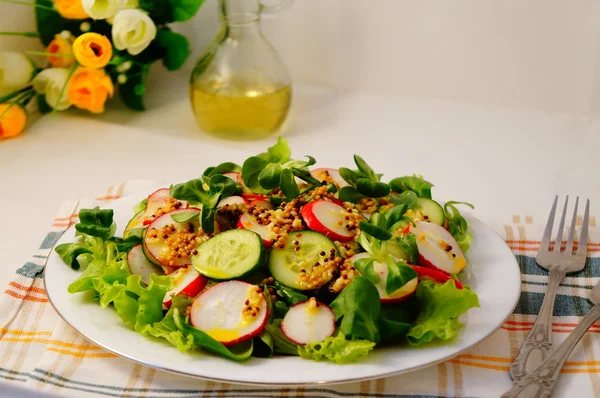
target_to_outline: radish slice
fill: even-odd
[[[239,196],[231,196],[221,200],[218,205],[217,208],[221,208],[228,205],[241,204],[246,204],[248,203],[243,197]]]
[[[250,202],[250,206],[255,206],[262,207],[268,210],[273,210],[274,208],[273,204],[268,200],[266,199],[257,199]]]
[[[267,197],[263,195],[251,194],[246,193],[242,193],[241,196],[248,201],[251,202],[255,200],[267,200]]]
[[[351,231],[346,228],[348,224],[344,217],[347,212],[343,207],[330,201],[324,200],[318,200],[309,203],[301,208],[301,214],[308,227],[312,230],[323,234],[333,240],[343,242],[352,240],[356,234],[355,230]]]
[[[344,187],[349,185],[341,176],[338,169],[328,168],[318,168],[311,171],[311,175],[320,181],[333,182],[339,187]]]
[[[390,294],[386,294],[386,287],[389,271],[387,265],[378,261],[374,261],[373,265],[374,269],[379,275],[379,280],[375,285],[379,293],[381,302],[390,304],[393,303],[399,303],[408,299],[415,293],[418,286],[418,277],[409,280],[406,284]],[[360,253],[351,257],[350,260],[353,263],[361,259],[370,257],[369,253]]]
[[[419,253],[419,265],[440,270],[449,274],[455,274],[460,272],[466,265],[466,260],[464,254],[453,236],[446,229],[439,225],[432,223],[417,221],[410,231],[417,236],[416,240]]]
[[[172,219],[173,215],[181,213],[200,213],[199,209],[192,208],[192,209],[179,210],[165,214],[155,220],[147,228],[143,240],[143,248],[150,261],[157,265],[176,267],[190,265],[191,263],[191,256],[195,247],[204,240],[208,240],[208,236],[201,232],[198,218],[183,223],[177,222]],[[186,253],[173,256],[172,258],[170,251],[169,245],[175,238],[181,238],[183,242],[192,248],[187,247],[182,250]],[[217,229],[214,234],[218,233]]]
[[[241,229],[247,229],[251,231],[255,232],[259,234],[263,240],[263,242],[267,248],[272,247],[272,242],[269,238],[273,233],[269,230],[267,226],[260,224],[255,216],[246,213],[241,215],[238,221],[237,227]]]
[[[155,219],[163,214],[180,209],[185,209],[189,207],[188,203],[185,201],[181,201],[177,200],[170,195],[170,188],[164,188],[156,191],[149,196],[146,209],[140,218],[143,225],[147,226]]]
[[[203,276],[199,274],[197,270],[190,266],[180,268],[175,272],[169,275],[173,280],[173,288],[165,294],[163,301],[163,309],[169,309],[172,303],[172,296],[180,294],[184,294],[189,297],[194,297],[199,294],[206,285],[207,279]]]
[[[325,304],[318,302],[313,298],[309,300],[297,303],[290,308],[286,314],[281,324],[281,329],[287,338],[295,343],[303,345],[311,343],[324,341],[328,337],[334,334],[336,325],[335,320],[335,316],[331,308]]]
[[[445,284],[449,280],[454,280],[455,285],[457,289],[462,289],[464,287],[460,281],[452,278],[447,274],[439,270],[431,268],[412,265],[410,266],[418,273],[418,278],[421,280],[425,279],[434,281],[435,282]]]
[[[249,339],[259,334],[265,327],[268,314],[267,302],[261,289],[257,286],[241,281],[233,280],[216,284],[205,291],[192,303],[190,310],[190,321],[193,326],[209,335],[226,346],[234,345]]]
[[[227,173],[223,173],[223,176],[227,177],[231,179],[236,183],[241,185],[243,182],[242,176],[241,173],[237,172],[229,172]]]
[[[138,244],[132,248],[128,254],[127,258],[129,269],[132,274],[136,274],[141,276],[141,280],[144,284],[148,285],[150,281],[150,274],[164,275],[162,268],[148,261],[146,257],[143,252],[142,245]]]

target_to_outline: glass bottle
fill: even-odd
[[[281,0],[275,5],[268,5],[258,0],[218,0],[221,22],[221,28],[216,38],[199,59],[192,73],[190,84],[191,101],[197,123],[201,129],[208,133],[231,139],[253,139],[267,136],[278,130],[286,118],[290,107],[292,92],[290,75],[278,54],[262,34],[259,23],[262,14],[275,15],[292,0]]]

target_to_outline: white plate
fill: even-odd
[[[112,308],[102,309],[87,293],[69,294],[66,288],[81,274],[64,264],[53,250],[46,266],[44,280],[49,299],[56,310],[65,321],[81,334],[98,345],[113,353],[148,366],[163,370],[201,378],[243,384],[273,384],[296,385],[318,383],[338,383],[369,379],[412,371],[438,363],[456,356],[487,337],[499,328],[513,311],[520,294],[520,272],[515,257],[502,239],[484,224],[471,216],[467,216],[474,237],[471,249],[468,253],[469,262],[466,275],[463,279],[479,296],[480,307],[469,310],[464,320],[466,327],[462,328],[458,337],[452,343],[415,348],[406,346],[373,350],[366,359],[358,363],[342,365],[304,360],[298,357],[280,357],[268,359],[253,358],[243,363],[236,362],[202,352],[184,355],[168,343],[147,338],[127,328]],[[108,205],[114,210],[118,237],[132,214],[132,207],[142,199],[142,195],[122,198]],[[57,243],[73,242],[74,238],[74,228],[69,228]]]

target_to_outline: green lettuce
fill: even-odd
[[[311,343],[303,346],[299,346],[298,352],[303,359],[311,359],[317,361],[327,361],[334,362],[338,364],[343,364],[355,362],[363,358],[375,347],[375,343],[367,340],[348,340],[341,332],[336,335],[328,337],[323,342]]]
[[[420,313],[407,336],[409,343],[413,345],[417,345],[430,342],[435,339],[446,340],[454,338],[458,335],[458,330],[464,325],[457,320],[459,316],[474,307],[479,307],[479,301],[477,295],[467,287],[460,289],[456,288],[454,281],[450,280],[443,284],[436,283],[428,280],[422,280],[419,284],[416,294],[420,307]]]
[[[152,325],[147,327],[146,330],[149,335],[159,338],[163,338],[182,352],[187,352],[196,348],[193,336],[189,334],[185,335],[177,326],[174,319],[174,312],[177,308],[178,313],[184,313],[193,300],[184,295],[176,295],[172,297],[172,304],[165,316],[160,322],[156,322]]]

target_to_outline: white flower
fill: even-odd
[[[121,8],[124,9],[133,9],[137,8],[139,4],[139,0],[126,0],[125,6]],[[114,16],[108,18],[106,18],[106,22],[112,25],[114,20]]]
[[[23,88],[30,82],[36,70],[34,63],[25,54],[18,52],[0,52],[0,95],[5,95]]]
[[[96,20],[100,20],[113,17],[121,10],[126,6],[127,0],[82,0],[82,5],[86,13],[92,18]]]
[[[114,47],[120,50],[126,49],[132,55],[137,55],[145,49],[156,36],[157,29],[153,21],[148,15],[137,9],[120,10],[113,20],[112,35]]]
[[[39,94],[44,94],[47,104],[51,107],[57,110],[64,110],[70,107],[71,103],[68,97],[66,88],[64,88],[67,82],[69,75],[69,69],[65,68],[51,68],[42,70],[32,81],[34,90]],[[63,94],[61,98],[61,91]]]

